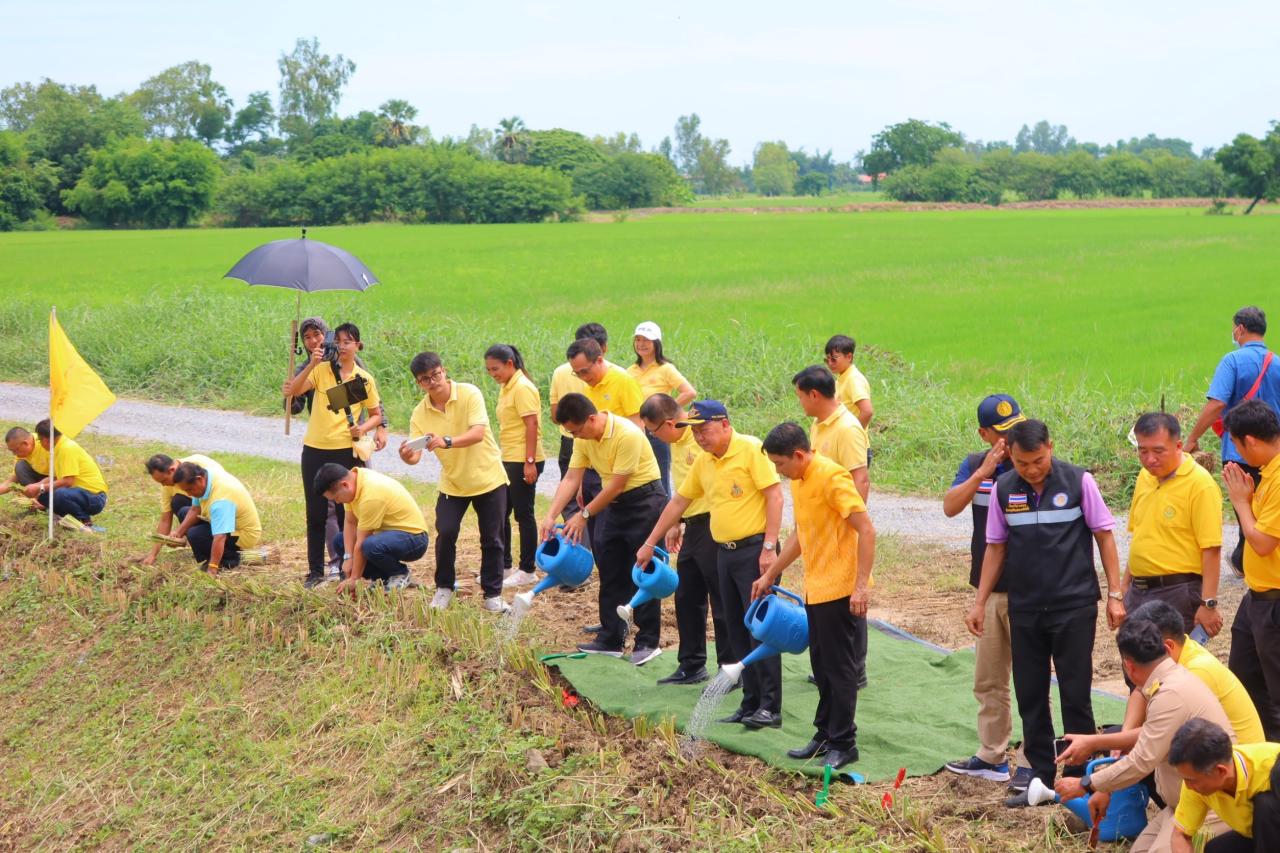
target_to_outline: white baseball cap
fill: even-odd
[[[636,328],[634,334],[636,336],[641,336],[652,341],[661,341],[662,337],[662,333],[660,327],[655,323],[651,321],[647,321],[639,324]]]

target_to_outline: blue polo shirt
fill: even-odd
[[[1243,400],[1257,378],[1268,350],[1263,341],[1252,341],[1224,356],[1215,370],[1206,398],[1223,402],[1227,411]],[[1280,414],[1280,356],[1273,359],[1255,397],[1265,402]],[[1243,462],[1230,439],[1229,434],[1223,434],[1222,439],[1222,458],[1224,462],[1230,461]]]
[[[236,504],[227,498],[211,502],[206,513],[204,512],[214,535],[224,534],[231,535],[236,533]],[[206,471],[207,486],[205,492],[200,496],[193,499],[193,503],[197,508],[209,502],[213,491],[214,479],[216,475],[214,471]]]

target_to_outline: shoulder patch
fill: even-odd
[[[1052,502],[1055,507],[1060,508],[1065,507],[1068,501],[1068,497],[1066,493],[1060,492],[1053,495]]]

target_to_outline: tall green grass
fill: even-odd
[[[439,349],[454,375],[497,395],[480,362],[484,347],[499,340],[520,345],[543,388],[578,323],[596,319],[611,328],[614,361],[627,362],[633,324],[650,318],[663,325],[668,353],[704,395],[725,399],[742,428],[758,433],[799,412],[788,382],[795,370],[820,360],[822,343],[834,332],[852,333],[860,343],[858,361],[873,386],[877,484],[899,490],[934,494],[946,487],[959,456],[973,446],[973,408],[985,393],[1008,390],[1051,425],[1062,456],[1098,468],[1107,489],[1119,497],[1134,466],[1124,437],[1135,414],[1160,404],[1189,413],[1199,406],[1213,366],[1226,348],[1231,313],[1244,304],[1268,306],[1270,273],[1280,265],[1280,217],[1205,217],[1197,210],[1004,211],[848,214],[670,216],[618,223],[514,226],[373,226],[315,229],[309,235],[356,252],[385,282],[365,293],[304,296],[303,312],[357,322],[365,332],[365,356],[402,427],[419,395],[405,367],[414,352]],[[35,383],[45,382],[44,333],[48,306],[55,303],[71,337],[117,392],[173,401],[272,412],[287,365],[286,341],[294,294],[219,278],[241,255],[262,242],[296,235],[288,229],[0,234],[0,377]]]

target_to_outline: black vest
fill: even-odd
[[[1034,489],[1013,470],[998,477],[995,493],[1010,528],[1003,573],[1008,582],[1009,610],[1024,612],[1070,610],[1096,603],[1100,598],[1100,587],[1093,559],[1094,539],[1082,513],[1082,480],[1086,470],[1055,458],[1038,501]]]
[[[973,523],[973,531],[971,539],[971,570],[969,580],[970,586],[976,589],[980,582],[981,570],[986,548],[986,528],[990,498],[994,488],[994,478],[982,481],[971,502],[971,511]],[[981,466],[990,450],[967,455],[966,460],[970,472],[975,471]],[[1007,591],[1007,581],[1003,573],[992,591],[1002,593]],[[998,466],[996,476],[1000,475],[999,467],[1008,467],[1007,459]]]

